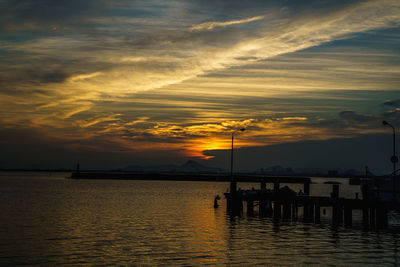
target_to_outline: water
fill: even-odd
[[[332,230],[328,218],[323,218],[323,223],[319,225],[290,222],[273,223],[271,219],[252,217],[231,218],[227,216],[223,196],[218,209],[213,208],[213,197],[226,191],[229,184],[210,182],[79,180],[63,179],[68,173],[4,173],[0,174],[0,265],[126,265],[254,265],[289,266],[293,265],[354,266],[396,266],[400,261],[398,247],[400,234],[397,214],[391,214],[389,231],[365,231],[357,229],[342,228]],[[318,184],[311,185],[311,193],[315,195],[329,194],[331,186],[323,184],[321,179],[314,179]],[[342,193],[353,197],[359,188],[348,186]],[[251,184],[238,184],[243,188],[251,188]]]

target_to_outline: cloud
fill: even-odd
[[[50,132],[42,134],[77,141],[84,137],[94,139],[92,146],[101,145],[105,140],[127,150],[156,148],[161,146],[176,151],[196,150],[198,157],[204,149],[229,147],[226,134],[237,127],[246,127],[246,141],[240,139],[238,144],[244,146],[352,136],[375,131],[372,119],[379,116],[363,114],[362,105],[374,106],[372,102],[393,99],[398,86],[398,60],[392,51],[375,50],[366,43],[363,50],[346,45],[345,39],[352,40],[363,32],[375,37],[373,31],[399,26],[400,3],[393,0],[351,2],[322,5],[315,1],[304,7],[297,1],[274,2],[258,1],[251,4],[240,1],[223,1],[205,6],[198,10],[198,4],[176,1],[161,4],[157,1],[84,1],[21,1],[4,1],[6,8],[0,11],[0,27],[6,33],[0,42],[0,124],[4,127],[46,129]],[[380,116],[392,117],[397,113],[392,111]],[[393,44],[397,44],[396,35],[390,35]],[[386,107],[398,105],[394,102],[385,104]]]
[[[244,20],[221,22],[227,25],[234,23],[243,23],[253,21],[263,21],[258,26],[250,29],[237,30],[227,29],[220,33],[202,32],[197,33],[172,30],[163,31],[159,28],[152,32],[134,34],[135,38],[129,38],[117,35],[110,39],[108,32],[92,35],[69,35],[40,38],[24,42],[12,43],[3,42],[1,47],[6,50],[37,54],[31,60],[43,59],[41,61],[46,63],[53,57],[58,58],[62,54],[61,62],[65,62],[64,67],[72,61],[75,68],[66,67],[68,77],[81,74],[103,72],[103,74],[86,81],[82,80],[81,86],[107,94],[125,94],[160,88],[187,80],[209,72],[225,69],[234,66],[240,66],[247,63],[246,58],[268,59],[276,56],[301,50],[346,37],[352,34],[385,27],[390,27],[398,24],[400,20],[397,15],[400,7],[397,1],[383,0],[385,1],[371,1],[355,4],[317,15],[310,16],[306,14],[291,18],[281,18],[278,13],[276,18],[261,19],[263,16],[254,16]],[[50,75],[48,80],[63,81],[65,77]],[[163,63],[152,60],[153,57],[163,58],[168,55],[168,60]],[[127,55],[131,58],[141,59],[148,58],[148,60],[126,61]],[[203,25],[202,28],[222,26],[216,22],[211,26]],[[100,40],[104,45],[99,45]]]
[[[400,99],[395,99],[397,100],[388,100],[381,104],[382,106],[399,108],[400,106]]]
[[[349,138],[340,138],[325,140],[302,141],[266,146],[245,147],[236,149],[236,157],[235,165],[237,170],[254,170],[262,168],[267,168],[276,165],[293,168],[298,171],[303,171],[318,170],[326,175],[328,170],[335,169],[342,171],[349,169],[354,169],[363,171],[366,165],[374,174],[388,174],[391,170],[391,162],[388,160],[392,152],[391,150],[390,137],[386,135],[376,134],[371,134]],[[205,154],[213,158],[206,163],[216,166],[229,166],[228,157],[229,150],[214,150],[205,152]]]
[[[126,6],[128,2],[121,0],[114,0],[110,1],[104,0],[90,0],[82,1],[76,0],[62,1],[40,0],[21,0],[17,2],[10,0],[2,0],[0,14],[0,29],[7,32],[22,31],[33,31],[50,32],[54,33],[67,31],[80,32],[83,30],[88,30],[88,26],[95,26],[90,23],[91,18],[96,18],[106,16],[110,16],[116,13],[121,13],[122,4]]]
[[[110,116],[97,118],[93,120],[84,122],[83,121],[80,125],[80,127],[85,128],[90,127],[103,122],[115,121],[120,120],[116,117],[120,114],[115,114]],[[84,111],[82,110],[78,110],[78,112]],[[77,113],[72,113],[75,114]]]
[[[69,81],[73,82],[83,80],[89,79],[93,78],[102,74],[102,72],[92,72],[94,73],[82,74],[78,74],[69,78]]]
[[[206,22],[196,25],[192,26],[191,29],[193,31],[214,30],[212,29],[216,28],[223,27],[234,25],[247,23],[256,21],[264,19],[265,16],[256,16],[252,17],[244,19],[234,20],[222,22]]]
[[[385,119],[389,119],[391,120],[390,122],[395,125],[400,125],[400,108],[397,108],[393,110],[386,111],[382,114]]]
[[[82,106],[67,112],[63,117],[63,119],[67,119],[79,113],[89,110],[91,106],[91,104],[90,102],[88,106]]]
[[[353,111],[343,111],[339,113],[339,116],[344,119],[357,122],[359,123],[363,123],[367,122],[376,121],[377,119],[377,118],[371,115],[363,114],[359,114]]]
[[[53,136],[49,136],[39,129],[28,128],[20,129],[10,129],[0,128],[0,146],[3,152],[0,156],[0,168],[40,168],[44,169],[53,168],[62,168],[75,169],[78,162],[80,163],[81,169],[113,169],[125,167],[134,163],[146,165],[150,163],[158,162],[166,164],[180,162],[184,162],[185,160],[180,149],[174,148],[163,149],[162,147],[150,147],[145,151],[139,146],[127,148],[125,144],[114,141],[107,136],[96,136],[88,138],[84,134],[73,139],[69,139]]]

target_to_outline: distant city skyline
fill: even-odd
[[[236,169],[254,169],[277,165],[299,168],[353,169],[361,170],[368,165],[372,172],[385,174],[391,172],[391,129],[382,125],[382,120],[386,120],[396,127],[400,127],[400,2],[395,0],[347,1],[224,1],[98,1],[2,0],[0,6],[0,168],[74,168],[78,161],[83,168],[119,168],[130,165],[182,164],[191,159],[216,168],[229,168],[230,135],[233,130],[243,128],[247,130],[235,136]]]

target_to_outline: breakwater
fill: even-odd
[[[185,181],[222,181],[231,182],[231,176],[225,173],[219,174],[199,173],[201,174],[185,173],[145,173],[123,172],[73,172],[69,178],[74,179],[104,179],[127,180],[162,180]],[[271,176],[253,175],[249,174],[247,175],[236,175],[234,179],[238,182],[261,182],[272,183],[279,179],[279,181],[283,181],[285,183],[303,183],[310,184],[312,179],[308,177],[296,176],[285,176],[277,177]]]

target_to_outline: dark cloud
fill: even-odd
[[[394,108],[400,107],[400,99],[395,99],[397,100],[388,100],[381,104],[381,106],[386,107],[396,107]]]
[[[34,69],[29,67],[26,69],[22,69],[16,70],[8,75],[0,73],[0,92],[4,94],[13,95],[18,95],[18,94],[27,96],[27,94],[45,94],[49,95],[48,91],[38,88],[32,88],[31,85],[36,85],[52,83],[63,83],[66,79],[72,75],[72,73],[68,73],[66,69],[64,70],[58,69],[50,70],[46,70],[44,65],[43,68],[39,68]]]
[[[387,111],[382,114],[385,119],[391,120],[391,123],[396,125],[400,125],[400,110],[398,109],[393,110]]]
[[[32,70],[25,73],[28,78],[28,79],[34,82],[43,83],[60,83],[66,80],[69,76],[68,74],[61,70],[57,70],[46,72],[45,72],[38,70]]]
[[[87,0],[83,1],[77,0],[59,0],[55,1],[49,0],[22,0],[18,1],[8,0],[4,0],[0,2],[0,29],[12,31],[17,30],[43,30],[60,28],[64,30],[86,28],[91,24],[89,19],[96,18],[101,18],[104,16],[114,16],[112,15],[124,16],[125,7],[130,3],[128,1],[118,0],[106,1],[108,0]]]
[[[344,8],[350,5],[362,1],[358,0],[344,1],[320,0],[309,0],[305,5],[303,1],[293,0],[274,0],[270,1],[256,0],[247,1],[237,0],[225,0],[221,1],[205,0],[203,1],[190,1],[188,5],[193,14],[200,13],[204,16],[211,16],[218,17],[223,20],[224,19],[241,18],[239,17],[252,15],[273,10],[278,10],[283,11],[289,15],[299,15],[299,13],[320,13],[324,11],[329,12],[336,9]]]
[[[389,135],[366,135],[361,137],[333,139],[320,141],[304,141],[270,146],[266,146],[243,148],[237,149],[235,154],[237,157],[235,165],[237,170],[250,170],[269,167],[276,165],[301,169],[305,168],[342,169],[342,170],[351,169],[363,170],[365,166],[369,166],[369,168],[373,173],[380,174],[385,174],[390,173],[392,165],[389,160],[391,153],[391,139]],[[218,166],[228,166],[229,154],[229,150],[215,150],[213,151],[208,151],[204,154],[216,157],[208,163]]]
[[[234,59],[246,61],[251,60],[256,60],[259,58],[255,57],[238,57]]]
[[[343,111],[339,113],[339,116],[343,119],[353,121],[360,123],[365,123],[377,120],[377,118],[371,115],[365,114],[359,114],[353,111]]]
[[[94,9],[93,1],[62,0],[58,1],[44,0],[24,0],[18,1],[6,0],[1,2],[0,21],[0,25],[3,30],[25,29],[40,28],[46,28],[53,27],[57,25],[66,25],[77,18]]]
[[[306,5],[300,1],[291,0],[281,1],[264,1],[260,0],[248,1],[241,1],[237,0],[231,1],[180,1],[169,3],[164,3],[159,1],[95,0],[60,0],[56,1],[48,0],[2,0],[0,4],[0,29],[11,32],[20,30],[25,31],[34,30],[55,32],[77,31],[94,34],[100,28],[104,29],[109,24],[113,24],[113,33],[121,31],[123,27],[116,26],[125,24],[123,18],[151,18],[169,21],[168,25],[174,23],[173,17],[178,17],[181,22],[200,23],[206,21],[220,21],[244,18],[272,11],[280,10],[292,15],[301,12],[309,12],[313,10],[330,10],[337,8],[343,8],[356,1],[345,1],[347,2],[312,0]]]
[[[400,99],[395,99],[393,100],[388,100],[382,103],[381,106],[384,110],[381,115],[383,119],[390,121],[390,123],[396,127],[398,127],[400,124]]]
[[[2,152],[0,155],[0,168],[67,168],[74,169],[78,161],[83,169],[103,169],[122,168],[132,164],[154,164],[184,162],[184,158],[181,151],[177,149],[161,150],[137,151],[120,146],[116,143],[110,141],[105,138],[96,138],[88,139],[84,138],[72,140],[66,140],[55,138],[47,137],[40,131],[33,129],[0,129],[0,149]]]

